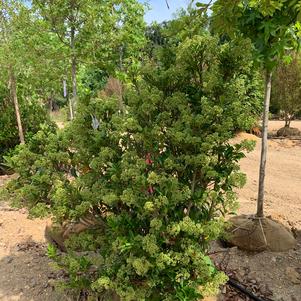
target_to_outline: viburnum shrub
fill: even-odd
[[[80,291],[91,300],[162,301],[193,301],[216,292],[220,284],[226,282],[226,276],[215,268],[207,254],[209,243],[221,236],[225,224],[224,216],[237,208],[235,188],[243,186],[246,177],[239,171],[238,161],[251,146],[244,142],[237,144],[229,142],[236,130],[252,127],[260,99],[260,81],[251,59],[251,44],[244,40],[223,43],[215,37],[206,33],[186,38],[172,46],[166,44],[156,51],[156,57],[149,62],[133,85],[128,87],[122,105],[120,99],[109,97],[86,99],[79,104],[77,117],[64,134],[66,148],[63,153],[69,152],[71,157],[56,158],[60,155],[57,142],[51,147],[41,146],[54,161],[69,163],[75,171],[72,180],[57,178],[48,186],[52,213],[57,221],[74,221],[93,216],[95,227],[70,238],[66,244],[68,253],[62,256],[53,247],[49,247],[49,254],[69,275],[67,286]],[[51,162],[50,169],[59,167]],[[36,160],[32,165],[40,165]]]
[[[173,59],[164,59],[171,52],[161,48],[157,63],[151,62],[142,73],[142,79],[129,89],[124,98],[125,111],[120,106],[120,102],[113,98],[86,100],[79,109],[78,116],[70,130],[70,140],[77,150],[74,159],[81,173],[71,184],[77,189],[79,202],[70,201],[70,210],[82,218],[92,212],[99,220],[100,229],[87,231],[69,240],[69,250],[91,251],[87,253],[71,253],[66,257],[56,256],[52,248],[50,254],[70,273],[70,286],[79,288],[96,297],[103,296],[108,292],[114,292],[123,300],[197,300],[208,294],[215,293],[220,284],[226,280],[225,275],[217,271],[206,254],[209,242],[219,237],[224,228],[224,215],[236,209],[236,196],[233,188],[243,186],[245,178],[239,171],[238,161],[244,156],[243,151],[249,148],[245,143],[232,145],[228,142],[237,128],[249,128],[254,122],[254,107],[250,104],[258,105],[261,96],[258,92],[260,82],[252,64],[250,43],[243,41],[220,44],[217,38],[207,35],[187,39],[176,48]],[[66,199],[66,192],[60,190],[61,199]],[[241,47],[246,49],[244,55],[239,55]]]

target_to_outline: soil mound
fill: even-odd
[[[297,128],[288,127],[284,127],[280,129],[277,132],[277,136],[280,137],[285,137],[296,136],[300,136],[301,134],[300,130]]]
[[[288,251],[296,246],[296,241],[292,233],[286,228],[281,224],[265,217],[260,219],[244,215],[231,218],[230,221],[233,225],[231,230],[231,234],[229,239],[229,243],[240,248],[241,249],[249,251],[262,251],[267,250],[271,251],[276,252]]]
[[[244,132],[239,132],[239,134],[238,132],[236,136],[238,139],[245,140],[249,140],[256,141],[260,140],[260,138],[253,134],[248,133]]]

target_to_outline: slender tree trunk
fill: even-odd
[[[287,112],[285,112],[285,127],[289,127],[290,123],[290,119]]]
[[[49,108],[50,114],[53,110],[53,97],[52,92],[49,98]]]
[[[268,132],[269,110],[270,101],[271,95],[272,73],[266,70],[265,87],[264,112],[263,117],[262,140],[261,153],[261,157],[259,173],[259,186],[258,190],[257,211],[257,217],[263,217],[264,215],[263,209],[264,199],[264,187],[265,179],[266,163],[268,143],[268,138],[267,140]]]
[[[69,105],[70,120],[73,120],[74,119],[74,115],[72,101],[72,97],[71,99],[69,95],[69,97],[67,96],[68,101]]]
[[[63,94],[65,98],[66,98],[69,105],[69,112],[70,120],[73,120],[74,119],[74,115],[72,103],[72,99],[69,96],[67,89],[67,84],[66,80],[63,80]]]
[[[72,103],[71,105],[73,109],[73,116],[71,117],[71,121],[72,120],[75,114],[77,101],[77,83],[76,79],[77,67],[77,61],[75,51],[75,29],[73,26],[71,29],[71,48],[72,56],[71,60],[72,76],[72,99]]]
[[[73,99],[72,104],[73,102],[73,108],[74,112],[76,111],[77,99],[77,89],[76,72],[77,72],[76,59],[74,56],[72,59],[72,81],[73,95]]]
[[[14,105],[17,123],[19,135],[19,139],[21,144],[23,144],[25,143],[24,134],[20,113],[18,100],[17,96],[17,92],[16,79],[12,67],[10,67],[10,76],[9,74],[10,80],[9,78],[10,85],[11,95]]]

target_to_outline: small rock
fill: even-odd
[[[237,281],[241,283],[243,283],[244,279],[244,277],[238,274],[236,276]]]
[[[14,259],[10,256],[9,256],[5,258],[5,262],[6,264],[10,264],[13,260]]]
[[[286,270],[286,274],[289,280],[294,284],[301,284],[300,274],[296,271],[296,269],[291,267],[287,267]]]
[[[51,272],[47,275],[48,279],[54,279],[58,278],[58,276],[55,272]]]
[[[56,281],[57,280],[51,279],[48,281],[48,285],[51,287],[55,287]]]
[[[38,284],[37,283],[33,278],[30,283],[31,288],[32,287],[34,287]]]
[[[270,289],[269,285],[265,284],[265,292],[268,294],[272,294],[272,290]]]
[[[257,283],[261,283],[262,280],[258,277],[256,278],[255,279]]]
[[[233,253],[238,251],[238,247],[236,246],[235,247],[231,247],[230,249],[230,253],[231,251]]]
[[[26,214],[27,212],[28,211],[24,208],[22,208],[18,211],[22,214]]]

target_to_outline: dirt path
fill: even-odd
[[[18,210],[11,208],[5,203],[0,203],[0,301],[11,301],[15,300],[26,301],[55,301],[64,300],[55,293],[52,285],[53,279],[57,277],[57,272],[51,269],[49,260],[46,255],[46,244],[43,235],[46,221],[42,220],[29,220],[25,209]],[[6,176],[0,176],[0,187],[7,180]]]

